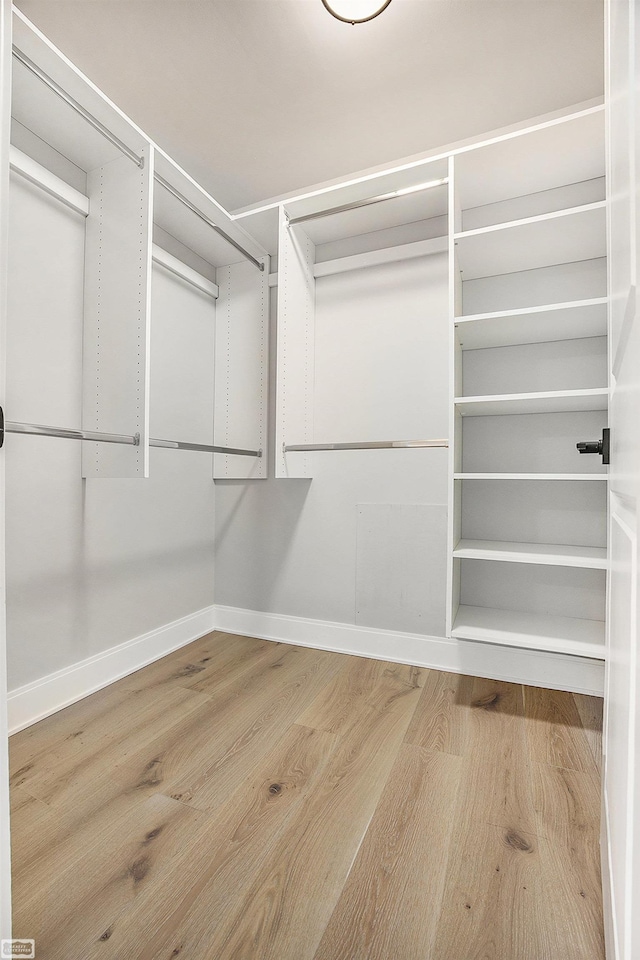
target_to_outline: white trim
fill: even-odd
[[[608,799],[606,794],[603,790],[602,801],[601,830],[600,846],[601,850],[601,862],[603,905],[603,914],[606,954],[607,960],[620,960],[620,953],[618,944],[617,929],[614,922],[615,912],[615,892],[612,880],[612,853],[610,841],[610,823]]]
[[[276,208],[282,205],[334,192],[346,186],[350,186],[374,180],[389,174],[397,173],[468,152],[483,147],[506,141],[594,113],[604,112],[605,106],[601,98],[596,98],[569,108],[569,113],[565,109],[535,118],[530,118],[489,134],[485,133],[452,145],[447,149],[437,148],[433,153],[421,154],[412,159],[408,158],[403,162],[399,161],[395,166],[382,166],[337,180],[307,188],[303,193],[286,194],[230,212],[230,216],[235,220],[241,219]]]
[[[245,635],[369,658],[400,662],[455,673],[459,673],[599,696],[604,694],[604,664],[595,660],[574,656],[504,647],[500,645],[389,631],[369,627],[289,616],[216,605],[214,617],[216,628],[228,633]]]
[[[9,733],[14,733],[42,719],[75,702],[208,633],[215,629],[213,607],[208,607],[179,619],[61,670],[9,692],[8,701]]]
[[[0,939],[12,938],[11,849],[7,701],[7,650],[5,568],[5,457],[3,449],[0,455]],[[9,177],[11,82],[11,5],[7,3],[0,6],[0,403],[4,405],[6,398],[6,337],[9,212]]]
[[[215,299],[219,298],[219,286],[190,267],[155,243],[152,243],[152,261],[179,277],[209,296]]]
[[[363,657],[410,664],[445,671],[601,696],[603,692],[603,664],[591,659],[537,651],[506,648],[498,645],[397,632],[355,625],[275,614],[217,605],[212,605],[14,690],[8,694],[9,733],[13,734],[215,630]]]

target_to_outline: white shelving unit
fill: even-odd
[[[196,392],[185,361],[183,390],[175,390],[183,410],[182,435],[157,438],[179,444],[214,445],[250,451],[267,450],[268,258],[265,251],[219,204],[112,103],[19,12],[13,10],[12,173],[84,217],[84,309],[82,313],[82,423],[50,424],[128,438],[126,443],[82,442],[82,476],[88,478],[147,478],[150,471],[150,388],[153,326],[152,307],[152,271],[166,270],[183,281],[184,296],[176,298],[176,326],[193,312],[202,313],[194,295],[208,297],[212,328],[203,348],[208,358],[207,386],[199,398],[201,408],[189,417],[187,396]],[[212,454],[213,477],[266,477],[266,457]],[[49,423],[51,412],[38,394],[30,411],[7,410],[10,420]],[[175,334],[188,342],[187,322]],[[202,352],[194,342],[190,348],[200,364]],[[50,243],[56,248],[55,228],[52,223]]]
[[[82,423],[60,424],[95,431],[126,435],[140,434],[137,446],[83,442],[82,475],[88,478],[135,478],[149,476],[148,418],[149,386],[151,227],[153,196],[153,144],[14,9],[13,18],[12,97],[12,139],[16,147],[87,198],[89,212],[85,222],[84,308],[82,322]],[[36,420],[28,412],[9,411],[10,420]],[[45,404],[38,420],[46,424],[50,411]],[[81,111],[96,119],[96,126],[87,121]],[[111,140],[100,132],[100,125],[111,133]],[[76,104],[76,108],[63,98],[62,93]],[[48,224],[42,230],[55,229]]]
[[[395,171],[294,199],[280,207],[278,303],[277,477],[312,477],[316,468],[315,453],[286,447],[365,439],[349,430],[365,394],[357,377],[349,382],[349,371],[369,363],[379,391],[386,389],[393,342],[375,359],[368,342],[377,339],[367,324],[365,283],[341,292],[347,300],[330,354],[318,352],[317,310],[322,317],[325,278],[365,270],[373,291],[376,273],[399,261],[441,251],[445,230],[448,247],[449,312],[451,345],[449,445],[449,572],[447,634],[456,638],[601,659],[607,563],[604,516],[607,469],[578,455],[577,441],[598,438],[606,422],[608,402],[607,357],[606,217],[603,107],[594,107]],[[435,189],[368,206],[376,193],[391,193],[439,179],[448,181]],[[396,303],[388,303],[395,327],[405,315],[399,288]],[[350,389],[321,390],[328,368],[335,384],[346,383]],[[398,389],[387,406],[400,415],[406,408]],[[328,423],[339,435],[325,436]],[[350,203],[365,204],[358,210],[346,209]]]
[[[604,619],[607,559],[604,497],[585,495],[585,489],[607,481],[605,469],[592,471],[574,448],[578,440],[597,439],[607,410],[606,353],[607,313],[603,111],[596,108],[454,156],[451,180],[454,223],[450,239],[452,363],[453,367],[450,542],[450,631],[453,638],[600,659],[604,658]],[[564,510],[557,542],[548,542],[554,532],[553,513]],[[573,509],[567,515],[564,491],[571,487]],[[493,516],[487,515],[488,503],[506,517]],[[594,509],[603,513],[594,524]]]
[[[442,275],[432,285],[446,292],[446,257],[448,250],[448,159],[441,158],[285,202],[280,208],[277,287],[278,309],[276,427],[276,478],[312,478],[320,453],[284,448],[322,444],[375,442],[387,439],[435,439],[429,416],[431,386],[423,371],[428,361],[429,330],[424,320],[425,300],[416,291],[429,285],[429,263],[440,262]],[[443,295],[441,311],[443,320],[447,308]],[[327,323],[336,331],[332,339],[327,332]],[[390,363],[390,351],[397,352],[396,362]],[[415,451],[418,462],[425,455]]]

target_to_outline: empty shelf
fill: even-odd
[[[606,201],[598,202],[525,219],[459,233],[454,236],[463,281],[539,268],[564,263],[602,258],[606,256]]]
[[[462,397],[455,398],[454,402],[459,413],[464,416],[520,415],[527,414],[571,412],[584,412],[600,410],[606,410],[608,405],[608,389],[606,387],[587,390],[574,390],[519,394],[505,394],[488,396]]]
[[[452,631],[453,638],[493,643],[502,645],[588,657],[605,660],[605,626],[603,621],[598,621],[473,606],[460,605]]]
[[[607,569],[607,550],[603,548],[566,545],[461,539],[453,552],[454,557],[470,559],[478,559],[520,563],[600,569]]]
[[[457,317],[455,319],[457,338],[463,350],[481,349],[491,347],[605,336],[607,332],[607,297],[567,302],[536,307]]]

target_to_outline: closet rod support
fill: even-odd
[[[128,435],[82,430],[70,428],[60,428],[47,425],[42,425],[20,422],[6,421],[4,425],[4,432],[10,433],[78,440],[124,444],[138,446],[140,442],[140,434]]]
[[[449,447],[449,441],[445,439],[437,439],[433,440],[383,441],[352,442],[348,443],[303,444],[291,445],[283,444],[283,452],[324,451],[383,449],[403,449]]]
[[[76,112],[98,132],[141,168],[144,168],[144,158],[140,157],[121,140],[71,96],[65,90],[43,71],[14,45],[12,49],[13,56],[35,76]]]
[[[250,456],[260,458],[262,457],[262,450],[254,450],[213,445],[176,441],[156,439],[149,439],[149,445],[154,447],[183,450],[198,451],[228,455]]]
[[[440,179],[376,196],[297,217],[287,219],[288,225],[293,225],[304,222],[322,218],[383,202],[402,196],[420,192],[447,184],[448,177]]]
[[[154,178],[160,185],[210,227],[227,242],[240,252],[243,256],[257,267],[260,271],[264,271],[264,264],[251,255],[250,253],[209,218],[161,176],[155,173]]]

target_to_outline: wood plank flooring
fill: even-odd
[[[604,960],[599,859],[600,768],[602,705],[599,699],[313,650],[215,632],[14,736],[11,740],[14,936],[36,939],[37,960],[499,960]]]

